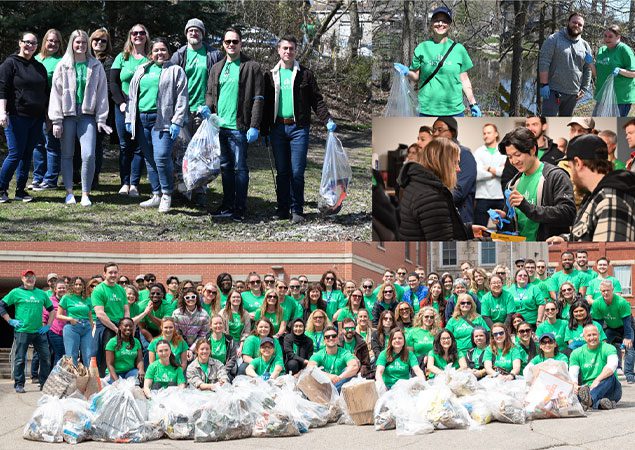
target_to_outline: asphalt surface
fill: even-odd
[[[264,438],[201,444],[190,441],[177,441],[165,439],[148,443],[134,444],[135,448],[152,449],[199,448],[203,445],[229,449],[327,449],[331,450],[345,448],[349,450],[383,448],[419,448],[423,445],[429,448],[480,449],[540,449],[556,447],[563,449],[623,449],[632,448],[635,441],[635,385],[627,385],[621,376],[623,385],[623,397],[616,410],[606,411],[589,411],[587,417],[577,418],[541,420],[521,425],[504,424],[495,422],[482,427],[478,430],[438,430],[429,435],[403,437],[397,436],[394,430],[378,432],[371,426],[360,427],[341,425],[330,425],[324,428],[314,429],[298,437],[268,439]],[[35,385],[27,384],[27,394],[15,394],[11,380],[0,380],[0,449],[34,449],[59,448],[65,444],[47,444],[24,440],[21,432],[36,406],[40,393]],[[113,444],[89,441],[78,445],[82,448],[122,448],[122,444]]]

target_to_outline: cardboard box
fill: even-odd
[[[333,388],[331,382],[322,383],[315,379],[312,372],[300,377],[297,386],[299,390],[311,401],[321,404],[330,404],[332,393]]]
[[[357,383],[348,383],[343,386],[341,392],[347,406],[350,415],[354,423],[359,426],[362,425],[373,424],[374,419],[373,414],[374,408],[378,398],[377,392],[375,386],[375,382],[371,380],[367,380]]]

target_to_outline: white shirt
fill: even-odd
[[[474,151],[474,155],[477,165],[476,192],[475,199],[504,199],[501,184],[501,177],[507,157],[496,151],[492,154],[488,151],[485,144]],[[494,167],[497,176],[494,176],[486,170],[489,167]]]

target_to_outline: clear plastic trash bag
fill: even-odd
[[[165,434],[171,439],[193,439],[194,435],[194,426],[195,422],[200,416],[202,408],[213,399],[213,393],[209,391],[201,391],[197,389],[183,389],[176,387],[168,387],[168,388],[157,391],[150,401],[149,404],[148,420],[152,422],[161,422]]]
[[[604,83],[600,88],[596,97],[596,104],[594,108],[592,116],[599,117],[619,117],[620,115],[616,96],[614,88],[614,76],[609,73]]]
[[[230,389],[220,389],[216,394],[213,402],[207,405],[201,412],[200,418],[195,423],[194,442],[213,442],[246,438],[251,437],[255,423],[254,411],[250,411],[250,403],[243,398],[234,397],[237,391]],[[262,407],[256,417],[261,416]]]
[[[436,429],[459,429],[471,427],[471,418],[468,412],[448,387],[440,384],[436,384],[419,393],[416,399],[415,415],[430,422]],[[411,410],[409,415],[413,415]]]
[[[23,437],[28,440],[53,443],[58,443],[63,442],[63,424],[64,410],[62,405],[62,401],[54,396],[44,395],[38,402],[38,406],[31,418],[27,423],[23,431]]]
[[[220,154],[219,131],[219,117],[213,113],[209,118],[205,119],[192,138],[187,147],[182,164],[182,169],[183,181],[187,190],[189,191],[206,185],[220,174]]]
[[[393,68],[391,89],[386,106],[384,110],[384,117],[413,117],[418,116],[418,99],[407,77],[402,76],[397,70]]]
[[[352,170],[345,150],[334,132],[329,132],[327,139],[318,200],[318,209],[321,213],[329,215],[337,214],[341,210],[345,197],[346,199],[349,184],[352,178]]]
[[[192,193],[186,187],[184,182],[182,169],[183,161],[188,145],[191,140],[191,135],[187,126],[183,126],[181,129],[179,134],[173,144],[172,149],[172,155],[174,171],[174,185],[177,191],[187,196]]]
[[[574,386],[568,375],[566,362],[553,360],[548,360],[533,367],[532,380],[525,401],[525,411],[529,420],[568,417],[582,417],[586,415],[574,390]]]

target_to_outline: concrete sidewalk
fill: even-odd
[[[623,381],[623,397],[616,410],[608,411],[590,411],[587,418],[556,419],[536,421],[523,425],[513,425],[494,422],[477,431],[457,430],[441,430],[425,436],[398,437],[394,431],[375,432],[372,426],[361,427],[333,425],[318,429],[313,429],[299,437],[271,439],[250,439],[208,444],[229,449],[252,449],[256,448],[281,450],[285,449],[296,450],[301,447],[305,449],[339,449],[344,448],[348,450],[376,448],[419,448],[423,445],[429,448],[480,449],[541,449],[553,447],[595,449],[631,449],[635,441],[635,385],[629,385]],[[24,440],[22,436],[22,430],[35,408],[41,393],[35,385],[27,384],[27,394],[18,395],[14,392],[12,382],[3,379],[0,383],[0,449],[28,449],[59,448],[64,444],[46,444]],[[134,445],[135,448],[154,449],[201,448],[202,444],[190,441],[163,440]],[[80,448],[123,448],[122,444],[111,444],[99,442],[80,443]]]

